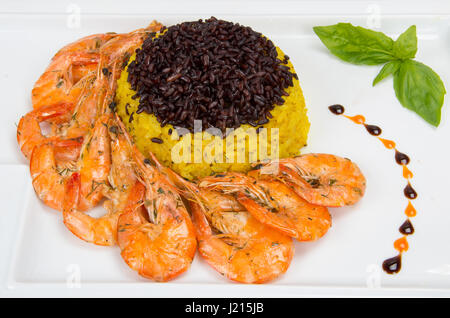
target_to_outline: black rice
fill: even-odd
[[[151,34],[144,42],[142,47],[136,51],[136,58],[128,67],[128,81],[137,93],[133,98],[140,100],[137,114],[144,112],[155,115],[161,126],[168,124],[194,130],[194,120],[201,120],[203,129],[217,127],[224,131],[227,128],[236,128],[243,124],[255,126],[266,124],[272,117],[270,113],[276,105],[284,104],[283,96],[287,96],[286,89],[293,85],[293,77],[296,77],[285,64],[289,61],[289,56],[284,56],[282,61],[278,58],[276,48],[270,40],[250,28],[211,17],[205,21],[186,22],[169,27],[164,34],[156,38]]]
[[[109,72],[108,68],[103,68],[102,71],[103,75],[108,76],[109,76],[110,72]]]
[[[162,144],[163,142],[163,140],[159,138],[154,137],[156,138],[151,138],[151,141],[154,143]]]

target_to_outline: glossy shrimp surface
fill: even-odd
[[[67,103],[76,103],[83,89],[81,79],[88,75],[97,71],[99,60],[100,62],[100,50],[103,45],[118,34],[112,33],[106,33],[104,34],[96,34],[84,37],[63,47],[55,54],[46,70],[40,77],[35,84],[32,93],[32,100],[33,108],[39,108],[46,105],[52,105],[63,101]]]
[[[80,95],[77,103],[74,108],[70,118],[60,129],[59,134],[64,136],[67,138],[73,138],[83,136],[87,136],[92,129],[97,119],[102,113],[102,105],[103,101],[102,99],[105,89],[105,88],[95,74],[91,74],[83,79],[85,83],[83,91]]]
[[[33,187],[38,197],[48,206],[59,211],[62,211],[65,198],[65,191],[66,181],[76,169],[76,162],[71,160],[58,164],[57,159],[55,154],[57,147],[75,149],[81,149],[81,143],[76,140],[55,140],[51,142],[44,143],[34,148],[30,161],[30,171]]]
[[[313,204],[331,207],[337,207],[355,204],[362,198],[365,192],[366,184],[365,178],[358,166],[349,159],[329,154],[306,154],[293,158],[279,159],[279,176],[282,181],[288,185],[300,196],[309,202]]]
[[[111,167],[108,178],[108,185],[104,193],[108,200],[104,202],[104,206],[108,211],[119,212],[123,212],[125,209],[129,201],[130,192],[132,188],[138,180],[134,170],[133,153],[134,150],[126,138],[119,118],[117,116],[110,119],[108,123],[108,130],[111,142]]]
[[[195,254],[196,246],[195,232],[189,216],[180,198],[175,197],[169,193],[170,189],[157,182],[160,188],[151,190],[152,193],[161,189],[159,195],[149,194],[147,189],[145,200],[146,204],[138,206],[129,206],[126,211],[119,217],[118,228],[118,240],[122,257],[128,265],[142,276],[157,281],[167,281],[173,279],[188,270]]]
[[[91,68],[84,74],[78,74],[75,79],[72,73],[73,66],[82,66],[91,65],[94,71],[101,58],[98,53],[85,52],[67,52],[60,55],[53,59],[47,69],[36,82],[32,91],[32,100],[33,108],[37,109],[43,106],[54,105],[62,102],[75,105],[83,89],[82,81],[80,77],[83,77],[91,72]]]
[[[328,211],[325,207],[317,206],[309,203],[300,197],[291,189],[282,183],[271,178],[257,180],[244,174],[234,173],[214,177],[206,177],[200,181],[200,186],[208,188],[235,194],[239,202],[259,221],[301,241],[310,241],[315,240],[321,237],[327,232],[331,225],[331,217]]]

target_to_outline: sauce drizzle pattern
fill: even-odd
[[[397,150],[396,145],[394,141],[377,137],[382,134],[382,130],[379,126],[366,124],[365,116],[360,115],[350,116],[344,115],[345,110],[342,105],[337,104],[329,106],[329,110],[336,115],[341,115],[349,119],[356,124],[364,126],[368,133],[376,137],[381,141],[385,148],[395,150],[395,160],[398,165],[402,166],[403,178],[408,182],[403,191],[405,196],[408,200],[408,204],[404,212],[407,217],[406,221],[400,226],[399,231],[403,236],[398,239],[394,242],[394,248],[398,251],[398,255],[387,259],[382,262],[382,267],[385,272],[389,274],[393,274],[397,273],[401,270],[402,258],[402,254],[410,248],[406,237],[413,234],[415,230],[410,219],[411,218],[416,216],[417,212],[413,205],[411,200],[416,199],[418,195],[411,184],[411,179],[413,178],[413,174],[407,166],[410,162],[409,156]]]

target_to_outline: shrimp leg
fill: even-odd
[[[84,145],[79,163],[79,169],[81,181],[80,195],[78,209],[81,211],[86,211],[97,205],[103,197],[103,192],[108,183],[108,178],[111,165],[111,151],[110,138],[108,132],[108,122],[111,116],[107,115],[102,115],[96,122],[96,123]]]

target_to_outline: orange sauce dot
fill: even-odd
[[[384,145],[387,149],[394,149],[396,146],[395,142],[393,141],[381,138],[378,138]]]
[[[397,239],[394,243],[394,248],[401,253],[407,251],[409,247],[409,245],[405,236],[404,236],[401,238]]]
[[[347,118],[353,121],[354,123],[359,124],[364,124],[365,122],[365,117],[361,115],[351,116],[349,116],[343,115]]]
[[[415,217],[417,213],[416,209],[414,207],[410,201],[409,201],[407,206],[405,210],[405,214],[409,217]]]
[[[403,165],[403,177],[406,179],[411,179],[413,177],[413,173],[408,169],[406,165]]]

